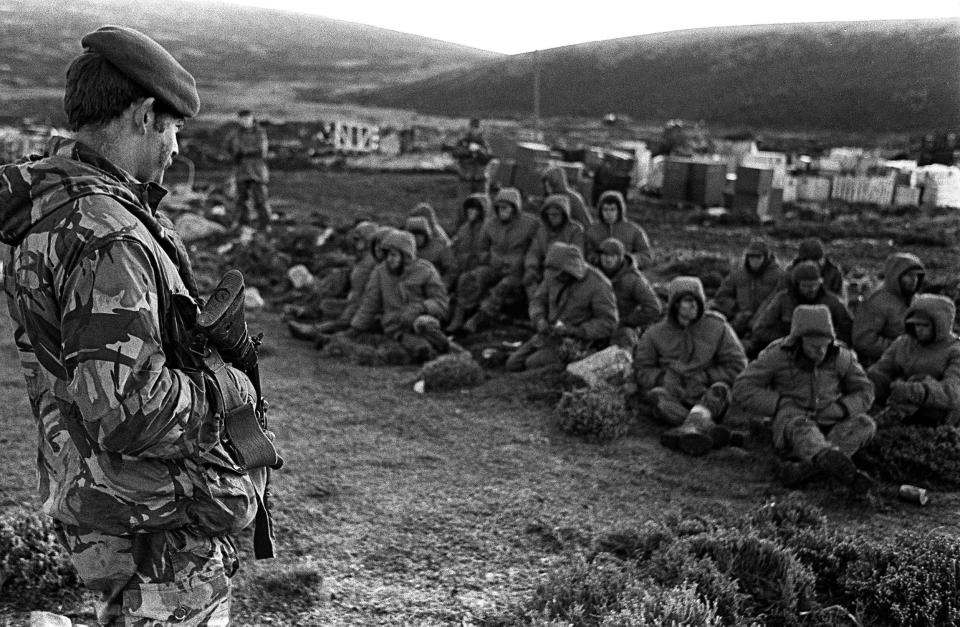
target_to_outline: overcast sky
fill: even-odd
[[[511,54],[584,42],[673,30],[715,26],[801,22],[960,17],[960,0],[749,0],[580,0],[576,1],[470,0],[226,0],[230,2],[319,15],[377,26],[498,52]]]

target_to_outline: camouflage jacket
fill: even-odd
[[[250,180],[265,184],[269,182],[269,172],[266,162],[268,151],[268,140],[266,132],[262,127],[258,126],[248,129],[238,126],[230,131],[226,138],[226,148],[235,163],[237,181],[246,181]]]
[[[251,479],[229,468],[229,463],[212,466],[202,460],[220,457],[208,429],[211,411],[205,375],[170,364],[176,344],[175,308],[196,315],[195,289],[180,276],[191,277],[183,244],[155,208],[165,192],[153,183],[142,184],[80,143],[55,136],[45,156],[0,167],[0,240],[13,247],[3,276],[18,349],[39,434],[38,471],[43,510],[59,520],[114,535],[192,526],[204,533],[229,533],[247,526],[257,510]]]

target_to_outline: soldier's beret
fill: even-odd
[[[190,118],[198,114],[200,102],[194,77],[165,49],[153,39],[134,29],[122,26],[106,25],[82,37],[81,42],[86,51],[100,54],[114,65],[128,78],[141,86],[149,93],[185,117]]]

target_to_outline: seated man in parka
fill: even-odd
[[[765,348],[737,379],[733,388],[733,402],[747,410],[772,419],[774,446],[788,458],[781,466],[781,478],[787,486],[797,485],[821,473],[837,478],[857,492],[867,492],[873,481],[858,469],[850,457],[874,436],[876,429],[873,419],[866,413],[874,399],[873,386],[857,359],[854,352],[837,341],[829,309],[823,305],[800,305],[794,310],[790,335],[775,341]]]
[[[742,346],[733,330],[722,315],[705,309],[706,298],[701,281],[698,277],[682,276],[670,281],[667,317],[649,328],[640,338],[635,351],[633,365],[637,388],[654,406],[654,417],[673,427],[681,427],[667,431],[661,441],[666,445],[692,455],[703,455],[716,445],[723,445],[730,433],[714,428],[722,419],[729,403],[730,386],[748,363]]]
[[[725,315],[741,339],[745,339],[749,334],[753,321],[763,305],[775,291],[784,273],[767,241],[759,237],[751,240],[744,253],[743,263],[732,268],[730,272],[724,279],[714,297],[713,307]]]
[[[542,179],[544,190],[547,196],[554,195],[565,195],[569,201],[569,214],[572,220],[576,221],[585,229],[591,224],[592,219],[587,209],[587,205],[582,195],[569,184],[565,170],[559,166],[551,166],[544,173]]]
[[[637,267],[634,258],[625,252],[624,247],[620,240],[612,237],[603,241],[599,247],[599,267],[612,284],[616,298],[620,323],[611,340],[612,344],[632,351],[643,331],[658,320],[662,313],[662,306],[659,298],[650,283]]]
[[[904,317],[913,297],[919,290],[922,284],[925,272],[923,264],[917,256],[907,253],[893,253],[885,262],[883,283],[869,295],[859,306],[853,319],[852,341],[861,363],[866,367],[878,360],[886,349],[900,336],[904,333]]]
[[[849,345],[852,331],[852,318],[845,304],[832,292],[825,289],[819,268],[811,260],[798,264],[787,276],[787,288],[774,293],[755,318],[749,339],[745,343],[748,355],[756,354],[774,340],[788,335],[791,329],[793,312],[798,305],[825,305],[831,313],[833,327],[839,340]]]
[[[454,269],[444,280],[454,306],[454,313],[447,329],[447,333],[454,333],[461,328],[465,320],[465,310],[457,305],[458,299],[457,287],[461,276],[479,267],[483,250],[482,245],[483,227],[490,213],[490,200],[488,195],[480,193],[470,195],[462,204],[463,220],[453,240],[452,249],[454,260]]]
[[[823,241],[819,238],[806,238],[799,243],[797,254],[786,269],[783,277],[776,291],[787,288],[790,273],[800,264],[806,261],[813,262],[819,270],[825,289],[833,293],[847,306],[848,300],[848,291],[841,266],[827,255]]]
[[[646,269],[652,265],[654,256],[649,238],[644,230],[636,223],[627,218],[626,203],[621,192],[611,190],[602,193],[599,198],[597,212],[599,220],[586,227],[585,257],[589,263],[599,266],[600,244],[605,240],[612,237],[620,241],[623,245],[625,250],[634,260],[639,269]]]
[[[537,218],[522,211],[522,199],[519,191],[514,188],[503,188],[498,192],[494,202],[494,217],[484,222],[481,233],[480,264],[477,268],[460,276],[456,291],[458,300],[453,322],[465,319],[462,330],[472,334],[486,323],[496,319],[505,304],[511,297],[524,298],[522,281],[524,257],[537,229]],[[460,330],[451,324],[450,333]]]
[[[879,361],[869,368],[868,375],[875,386],[877,401],[885,406],[877,416],[879,426],[900,423],[934,426],[945,424],[956,426],[960,423],[960,339],[951,331],[956,310],[952,300],[940,295],[922,294],[915,297],[905,316],[905,334],[896,339],[884,352]]]
[[[556,364],[564,364],[577,358],[582,351],[607,342],[616,328],[618,321],[616,301],[611,284],[597,269],[586,264],[579,247],[555,241],[547,251],[545,276],[529,305],[530,318],[538,332],[509,356],[505,367],[513,372]],[[575,343],[574,355],[566,352],[565,340]]]
[[[413,234],[417,245],[417,258],[430,262],[441,276],[448,291],[453,287],[453,283],[456,273],[456,266],[453,251],[450,245],[444,243],[433,231],[428,218],[415,216],[406,220],[405,230]]]
[[[448,295],[437,271],[430,263],[416,258],[416,245],[413,235],[404,231],[394,231],[385,237],[382,246],[387,258],[374,269],[366,286],[356,313],[351,320],[347,335],[352,336],[374,328],[378,320],[386,336],[400,343],[408,352],[414,361],[422,362],[449,351],[450,343],[441,331],[441,322],[448,314]]]
[[[523,281],[529,301],[544,277],[545,258],[549,247],[554,241],[575,245],[583,252],[584,240],[584,229],[579,223],[571,219],[569,199],[562,194],[547,196],[540,210],[540,222],[534,238],[525,255]]]

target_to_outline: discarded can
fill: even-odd
[[[911,485],[905,485],[900,485],[899,492],[899,496],[901,500],[918,504],[922,506],[926,505],[929,502],[927,490]]]

